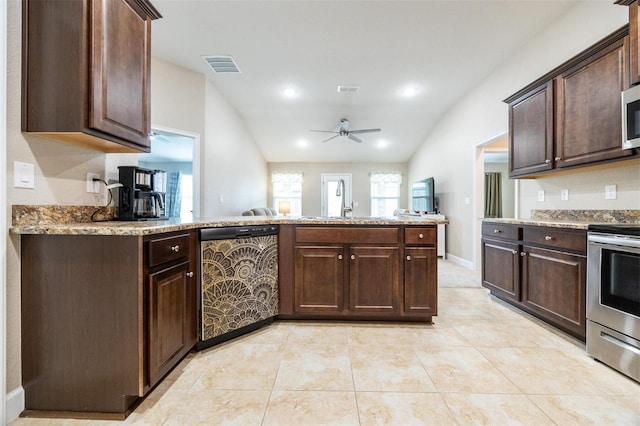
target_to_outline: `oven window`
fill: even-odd
[[[601,303],[624,312],[640,317],[640,254],[636,253],[624,252],[606,249],[602,249],[601,280]]]

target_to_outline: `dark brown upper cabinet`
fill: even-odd
[[[556,77],[556,97],[557,101],[556,118],[556,148],[554,160],[556,168],[564,167],[623,157],[632,154],[632,150],[621,150],[622,131],[621,126],[621,92],[628,87],[628,37],[623,37]]]
[[[505,100],[509,105],[510,178],[534,177],[545,173],[610,161],[625,159],[638,154],[638,150],[623,150],[621,139],[621,92],[629,86],[629,43],[628,28],[625,26]]]
[[[23,0],[23,88],[22,131],[106,152],[150,152],[150,147],[150,64],[151,20],[162,17],[147,0]]]
[[[640,10],[637,0],[616,0],[615,3],[624,6],[629,6],[629,57],[629,72],[630,70],[629,81],[630,85],[634,85],[640,83],[640,50],[639,37],[640,29],[639,25],[640,21]]]

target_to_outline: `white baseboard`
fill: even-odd
[[[6,396],[6,418],[7,424],[14,420],[18,419],[19,415],[24,411],[25,407],[25,397],[24,390],[21,386],[9,392]]]
[[[462,258],[460,258],[449,253],[446,254],[446,259],[456,265],[459,266],[472,270],[474,269],[473,262],[467,260]]]

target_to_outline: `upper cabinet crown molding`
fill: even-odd
[[[22,131],[105,152],[150,152],[150,78],[151,20],[162,17],[147,0],[23,0],[22,127]]]

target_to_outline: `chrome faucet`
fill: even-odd
[[[345,217],[347,216],[347,212],[352,212],[352,207],[348,207],[346,204],[345,183],[343,179],[339,179],[338,186],[336,192],[336,196],[340,196],[341,198],[341,217]]]

